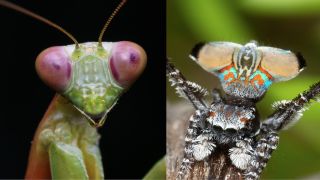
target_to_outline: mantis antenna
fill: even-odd
[[[126,2],[126,0],[122,0],[119,4],[115,9],[106,22],[102,29],[98,39],[99,46],[102,46],[102,39],[105,32],[110,23],[115,16],[123,6]]]
[[[76,48],[80,47],[79,46],[79,44],[77,40],[68,32],[60,26],[45,18],[26,9],[22,7],[12,3],[5,0],[0,0],[0,6],[3,6],[16,11],[24,14],[34,18],[47,24],[55,28],[60,31],[66,35],[76,44]]]

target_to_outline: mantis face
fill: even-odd
[[[134,43],[126,41],[112,43],[110,42],[104,42],[100,45],[94,42],[80,44],[77,49],[74,45],[50,47],[39,54],[36,60],[36,69],[41,79],[48,85],[70,101],[74,106],[78,110],[87,117],[90,123],[95,126],[102,126],[108,113],[116,102],[121,94],[131,85],[142,72],[146,64],[146,55],[143,49],[138,45]]]

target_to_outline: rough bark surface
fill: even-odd
[[[166,159],[167,167],[167,180],[175,179],[182,159],[184,148],[184,140],[189,121],[190,116],[193,114],[194,110],[191,104],[183,103],[177,103],[175,104],[167,103],[167,155]],[[195,180],[202,179],[200,180],[215,179],[242,179],[242,172],[233,166],[230,161],[228,157],[228,153],[226,149],[220,149],[222,148],[216,150],[213,154],[206,159],[206,161],[195,162],[192,166],[190,172],[187,176],[189,180]]]

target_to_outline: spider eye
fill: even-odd
[[[130,86],[138,77],[141,74],[145,67],[146,63],[146,59],[147,59],[145,51],[138,45],[132,42],[126,41],[120,41],[122,42],[117,42],[112,49],[112,52],[110,60],[110,69],[114,79],[115,79],[117,83],[119,83],[122,87],[126,88]]]
[[[72,69],[71,65],[71,61],[68,55],[65,51],[63,46],[57,46],[55,47],[51,47],[46,49],[39,54],[36,60],[36,70],[40,78],[50,87],[59,92],[62,92],[67,88],[71,78],[71,73]]]
[[[274,81],[285,81],[293,78],[299,74],[302,71],[306,64],[304,59],[301,54],[295,54],[290,51],[285,50],[276,48],[266,47],[258,47],[258,51],[259,49],[262,53],[261,66],[264,69],[273,77]]]
[[[232,64],[233,54],[234,52],[242,47],[242,45],[234,43],[228,42],[212,42],[210,43],[200,43],[195,46],[192,51],[190,55],[190,57],[194,60],[204,69],[209,72],[214,72],[223,68],[231,64]]]

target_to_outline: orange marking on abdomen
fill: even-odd
[[[255,76],[254,77],[250,82],[253,83],[256,81],[258,81],[259,86],[262,86],[264,84],[264,80],[262,78],[260,74],[259,74]]]
[[[228,80],[230,78],[235,79],[234,74],[231,72],[230,72],[224,76],[224,80]]]

